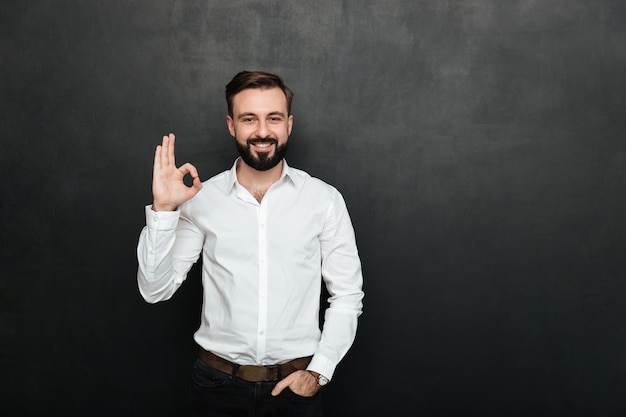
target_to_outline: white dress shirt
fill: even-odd
[[[344,200],[335,188],[284,162],[281,178],[269,188],[260,203],[236,180],[236,161],[232,168],[204,182],[200,192],[173,212],[154,212],[149,205],[145,209],[147,223],[141,233],[137,249],[139,291],[146,301],[153,303],[171,298],[183,282],[193,264],[202,256],[203,303],[200,326],[193,338],[205,349],[238,364],[267,365],[281,363],[300,357],[315,355],[308,368],[329,378],[354,341],[363,298],[361,265],[357,250],[354,232]],[[320,295],[322,278],[330,294],[329,307],[325,312],[323,330],[319,326]]]

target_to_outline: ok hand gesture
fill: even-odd
[[[175,157],[174,153],[175,137],[173,133],[167,136],[163,136],[162,144],[157,146],[155,154],[154,163],[152,191],[154,199],[152,209],[155,211],[173,211],[184,202],[192,198],[203,188],[196,169],[191,163],[186,163],[177,169],[175,162]],[[188,187],[182,180],[188,174],[192,176],[193,182],[192,186]]]

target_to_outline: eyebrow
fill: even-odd
[[[257,116],[256,113],[252,112],[245,112],[240,114],[236,117],[239,119],[244,117],[253,116]],[[268,114],[268,116],[278,116],[285,117],[285,113],[278,111],[273,111]]]

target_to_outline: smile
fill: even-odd
[[[278,141],[273,138],[255,138],[247,140],[248,146],[254,148],[257,152],[261,152],[263,153],[268,152],[272,150],[272,145],[278,146]]]

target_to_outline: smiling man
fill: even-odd
[[[353,343],[363,299],[361,266],[352,225],[344,200],[335,188],[287,164],[285,157],[293,124],[291,105],[293,94],[278,75],[244,71],[236,75],[226,87],[227,124],[240,155],[231,168],[202,183],[195,167],[187,162],[177,168],[175,161],[175,135],[164,136],[155,153],[153,177],[153,203],[145,208],[146,224],[141,233],[137,249],[139,290],[146,301],[153,303],[170,299],[184,281],[193,264],[202,256],[203,302],[200,325],[193,337],[200,348],[193,370],[190,394],[190,416],[323,416],[321,388],[332,379],[337,366]],[[319,322],[320,296],[323,284],[330,295],[322,327]],[[182,180],[188,174],[194,179],[189,188]]]
[[[240,183],[251,192],[254,197],[260,202],[267,189],[278,180],[282,171],[282,162],[288,147],[288,140],[292,129],[293,117],[289,112],[290,102],[293,95],[280,88],[255,88],[242,90],[233,97],[227,100],[229,104],[229,114],[227,118],[228,127],[231,134],[235,139],[237,148],[243,161],[237,168],[237,176]]]
[[[275,88],[271,89],[247,89],[237,94],[236,105],[232,104],[227,119],[228,126],[231,134],[236,140],[237,147],[245,163],[256,170],[263,171],[273,168],[281,162],[287,150],[288,138],[291,132],[294,117],[286,112],[285,107],[286,97],[282,90]],[[251,152],[254,147],[255,153]]]

